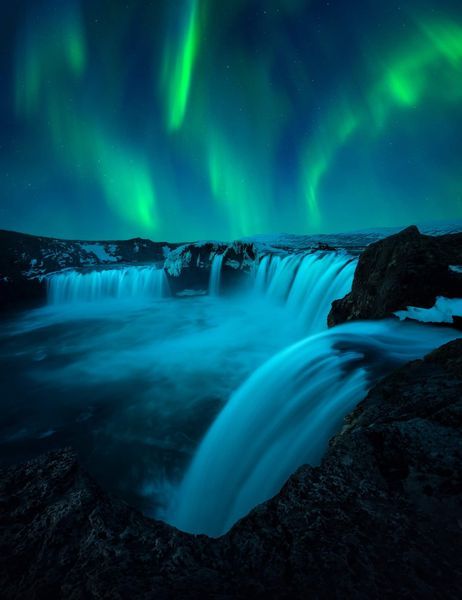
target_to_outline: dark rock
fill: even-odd
[[[337,249],[329,244],[328,243],[318,242],[316,249],[316,250],[323,251],[336,251]]]
[[[222,273],[222,284],[224,292],[230,291],[237,289],[246,284],[248,280],[248,276],[252,273],[255,266],[255,262],[258,258],[258,252],[254,244],[236,241],[226,247],[223,258]]]
[[[208,287],[212,260],[216,254],[223,254],[222,277],[223,291],[227,292],[235,289],[247,281],[257,255],[256,247],[252,243],[236,242],[229,244],[214,242],[209,242],[181,245],[138,238],[122,241],[78,241],[50,238],[0,230],[0,309],[11,307],[27,308],[43,302],[46,296],[46,275],[69,268],[83,271],[120,265],[157,263],[162,266],[165,262],[167,276],[172,292],[176,294],[187,290],[206,291]]]
[[[165,268],[169,282],[171,291],[175,294],[181,293],[185,290],[206,291],[209,285],[210,273],[213,260],[217,255],[223,255],[221,282],[223,292],[228,292],[239,287],[247,282],[258,254],[254,244],[236,241],[230,244],[215,242],[204,242],[184,245],[171,252],[165,262]]]
[[[421,234],[416,227],[412,226],[396,234],[372,244],[361,254],[356,271],[351,293],[333,303],[328,319],[329,327],[348,321],[366,319],[379,319],[390,316],[396,311],[405,309],[409,306],[429,308],[434,305],[437,296],[462,297],[462,273],[451,270],[450,265],[462,265],[462,233],[452,234],[434,237]]]
[[[410,363],[383,379],[349,416],[343,432],[334,438],[320,467],[303,466],[291,477],[277,496],[255,508],[226,535],[218,539],[184,534],[165,524],[147,518],[107,494],[82,470],[72,452],[66,449],[0,472],[0,582],[3,598],[87,598],[365,598],[459,598],[462,581],[461,543],[462,533],[462,339],[446,345],[423,360]]]
[[[46,283],[43,278],[48,274],[68,268],[84,269],[121,264],[163,262],[167,254],[178,245],[138,238],[121,241],[84,241],[64,240],[0,230],[0,308],[20,305],[24,306],[36,304],[46,297]]]

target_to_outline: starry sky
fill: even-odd
[[[113,239],[141,236],[159,240],[233,239],[259,233],[308,233],[345,231],[368,227],[401,225],[462,218],[462,3],[458,0],[409,0],[380,2],[376,0],[17,0],[3,4],[0,19],[0,227],[38,234],[91,239]]]

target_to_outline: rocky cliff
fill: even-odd
[[[123,264],[163,262],[165,258],[177,245],[137,238],[121,241],[71,241],[0,230],[0,308],[27,304],[32,305],[44,300],[46,288],[43,278],[48,274],[70,268],[82,269]]]
[[[183,245],[171,252],[165,262],[165,269],[172,293],[180,293],[186,289],[207,291],[213,260],[217,257],[222,257],[221,267],[222,283],[226,291],[234,288],[245,281],[247,276],[251,273],[258,257],[258,252],[254,244],[236,241],[230,244],[215,242],[207,242]]]
[[[416,227],[412,226],[399,233],[369,245],[361,255],[356,270],[351,293],[341,299],[334,302],[328,320],[330,326],[353,320],[376,319],[392,316],[394,312],[405,309],[409,306],[428,308],[433,306],[438,296],[451,298],[462,297],[462,249],[462,233],[458,233],[433,237],[421,234]]]
[[[80,271],[114,267],[125,265],[157,264],[161,268],[164,264],[172,293],[179,294],[190,291],[207,292],[211,266],[213,259],[217,254],[223,256],[222,271],[223,287],[227,290],[234,288],[242,283],[250,272],[257,257],[257,250],[252,243],[235,242],[228,244],[216,242],[201,242],[190,244],[174,244],[138,238],[121,241],[79,241],[50,238],[0,230],[0,309],[9,308],[35,306],[44,301],[46,294],[46,275],[67,269],[76,269]]]
[[[462,581],[460,550],[462,542],[462,346],[460,339],[441,348],[424,359],[408,364],[379,382],[348,418],[344,430],[334,438],[320,467],[301,466],[274,498],[254,509],[227,534],[217,539],[184,534],[167,525],[146,518],[117,499],[109,497],[80,466],[71,450],[62,450],[0,473],[0,585],[4,599],[52,598],[81,599],[222,598],[459,598]]]

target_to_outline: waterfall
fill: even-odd
[[[220,292],[221,276],[221,271],[224,254],[215,254],[212,260],[210,275],[209,288],[209,295],[218,296]]]
[[[75,271],[69,271],[51,275],[48,279],[48,303],[56,305],[86,302],[92,302],[109,299],[131,299],[158,298],[168,295],[168,282],[164,270],[151,266],[138,266],[116,269],[107,269],[83,273]]]
[[[343,418],[365,395],[368,389],[377,378],[401,363],[423,356],[432,349],[458,336],[456,331],[391,321],[346,324],[308,338],[282,351],[257,370],[232,396],[209,430],[201,444],[171,506],[167,519],[173,525],[188,532],[221,535],[253,507],[277,493],[290,475],[303,463],[318,465],[326,448],[330,437],[340,429]]]
[[[258,265],[255,276],[255,288],[258,293],[264,294],[278,301],[282,301],[297,314],[307,333],[314,333],[326,329],[327,318],[332,302],[336,299],[341,298],[351,290],[352,283],[357,261],[345,253],[329,252],[315,252],[308,254],[289,255],[284,257],[273,255],[264,256]]]

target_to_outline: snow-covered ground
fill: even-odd
[[[123,257],[117,256],[118,246],[115,244],[105,244],[94,242],[96,243],[81,243],[80,245],[82,249],[89,253],[93,253],[101,262],[118,262]]]
[[[232,242],[203,241],[181,245],[138,239],[119,241],[80,241],[46,238],[11,232],[1,232],[7,237],[9,246],[4,249],[4,264],[0,274],[0,281],[8,281],[19,272],[24,279],[41,278],[50,273],[70,268],[89,268],[107,265],[160,262],[165,260],[165,267],[171,275],[178,275],[183,267],[189,265],[193,259],[190,251],[197,248],[200,252],[193,252],[197,266],[208,266],[215,253],[222,253],[228,248],[239,254],[242,241],[246,244],[253,243],[256,251],[262,254],[273,253],[299,252],[326,247],[344,249],[352,255],[358,255],[370,244],[400,231],[402,227],[393,228],[374,228],[351,232],[308,235],[284,234],[264,234],[256,235]],[[439,235],[451,233],[462,232],[462,220],[434,223],[418,225],[421,232],[430,235]],[[234,264],[231,256],[225,264],[230,267],[246,267],[250,265]],[[451,269],[456,272],[462,266],[454,265]],[[205,251],[211,247],[210,254]]]
[[[301,235],[280,233],[276,234],[261,234],[248,237],[243,240],[253,242],[258,246],[265,249],[289,249],[302,250],[316,247],[320,244],[325,244],[339,248],[344,248],[354,252],[360,251],[370,244],[403,230],[405,227],[386,227],[370,228],[356,231],[326,234]],[[462,220],[417,224],[421,233],[428,235],[441,235],[462,232]]]

